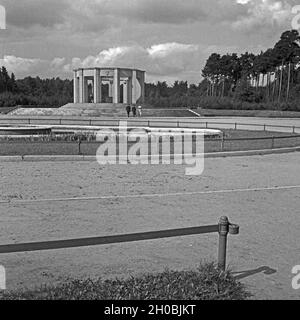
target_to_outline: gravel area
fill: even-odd
[[[300,264],[299,255],[300,245],[299,240],[300,220],[299,216],[300,200],[300,170],[299,153],[292,154],[213,159],[206,159],[203,176],[187,177],[183,166],[141,166],[125,165],[100,167],[96,162],[19,162],[0,163],[1,182],[0,187],[0,202],[10,199],[11,203],[0,203],[0,244],[110,235],[212,224],[217,223],[220,216],[227,215],[231,221],[241,226],[240,236],[229,236],[228,263],[257,299],[299,299],[300,292],[291,289],[292,267]],[[216,260],[218,235],[203,235],[126,244],[31,253],[5,254],[0,255],[0,263],[7,269],[7,285],[9,289],[31,287],[60,282],[70,277],[126,277],[147,272],[163,271],[166,267],[179,270],[194,268],[202,261]],[[25,200],[131,195],[156,194],[152,197],[120,198],[68,201],[19,202]],[[184,194],[190,191],[236,190],[231,192]],[[295,188],[252,191],[256,188],[275,188],[281,186],[299,186]],[[178,193],[174,197],[169,193]]]

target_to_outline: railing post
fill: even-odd
[[[221,217],[219,223],[219,243],[218,260],[218,264],[219,268],[225,271],[226,267],[226,256],[227,242],[227,238],[229,231],[229,221],[227,217]]]
[[[295,134],[295,129],[296,129],[294,125],[293,127],[293,134]]]
[[[79,136],[78,145],[78,155],[81,155],[81,139]]]
[[[225,146],[225,134],[223,131],[221,141],[221,152],[224,152]]]
[[[275,138],[276,137],[272,136],[272,145],[271,149],[274,149],[275,145]]]

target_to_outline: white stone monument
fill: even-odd
[[[145,91],[145,71],[135,69],[117,68],[81,68],[74,70],[74,104],[81,104],[92,103],[96,104],[107,103],[109,102],[104,100],[103,89],[103,85],[106,84],[109,86],[108,95],[111,104],[126,104],[135,105],[144,103]],[[92,87],[92,92],[93,96],[90,100],[89,93],[89,87]]]

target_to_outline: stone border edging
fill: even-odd
[[[97,161],[96,156],[64,155],[47,155],[43,156],[39,155],[29,155],[25,156],[0,156],[0,162],[38,162],[60,162],[83,161]],[[300,146],[296,147],[286,148],[271,149],[257,150],[237,151],[223,152],[205,153],[205,158],[219,158],[236,157],[253,156],[260,155],[283,154],[296,152],[300,152]]]

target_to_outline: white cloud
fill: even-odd
[[[147,49],[147,50],[149,54],[152,58],[164,58],[172,54],[177,53],[182,53],[186,52],[187,53],[198,50],[198,45],[182,44],[174,42],[173,43],[169,43],[154,45]]]
[[[7,67],[9,72],[14,72],[18,78],[30,75],[33,76],[71,78],[74,69],[82,67],[86,68],[91,67],[121,67],[136,68],[145,70],[147,75],[147,81],[166,81],[171,83],[177,80],[186,80],[191,83],[196,83],[200,81],[201,69],[209,55],[214,52],[224,53],[229,52],[239,52],[238,47],[218,46],[209,46],[172,42],[168,43],[154,44],[150,46],[142,46],[138,45],[114,47],[102,50],[96,55],[89,55],[84,58],[74,57],[70,59],[62,57],[57,57],[52,60],[31,59],[12,56],[5,56],[0,62]]]
[[[83,59],[75,58],[72,59],[72,63],[65,66],[66,70],[70,70],[71,68],[88,67],[109,67],[115,66],[145,69],[149,75],[166,76],[173,76],[179,73],[194,72],[194,67],[199,64],[199,60],[200,50],[199,46],[191,44],[174,43],[168,43],[153,45],[148,48],[136,45],[134,46],[116,47],[101,51],[97,56],[89,56]]]
[[[64,66],[65,62],[66,62],[66,58],[61,58],[57,57],[59,58],[54,58],[50,65],[52,65],[50,66],[54,69],[58,69]]]
[[[22,74],[37,68],[43,64],[44,63],[42,60],[38,59],[32,59],[17,57],[11,55],[7,55],[2,59],[0,59],[0,64],[6,67],[9,71],[9,72],[13,72],[17,74]]]
[[[237,2],[247,7],[247,14],[234,21],[232,25],[234,29],[248,31],[258,30],[258,28],[264,28],[266,29],[272,27],[284,27],[292,18],[292,5],[289,1],[267,0],[237,0]]]
[[[18,78],[29,75],[34,76],[51,76],[72,77],[72,73],[73,69],[81,67],[111,67],[115,66],[141,69],[146,70],[150,80],[167,78],[166,79],[174,80],[180,78],[180,74],[184,75],[191,74],[195,78],[195,71],[199,70],[196,77],[200,76],[200,66],[199,61],[202,51],[198,45],[177,43],[171,43],[158,44],[148,47],[143,47],[138,45],[109,48],[101,51],[96,55],[90,55],[82,59],[75,57],[69,60],[63,57],[57,57],[52,60],[48,60],[29,58],[24,58],[13,56],[5,56],[4,59],[0,59],[0,64],[6,66],[9,72],[14,72]]]
[[[55,58],[51,61],[35,58],[26,58],[18,57],[11,55],[7,55],[2,59],[0,59],[0,65],[5,66],[10,73],[13,72],[18,78],[22,78],[26,76],[54,76],[54,77],[63,75],[66,76],[67,70],[64,70],[64,65],[67,59],[63,58]]]

